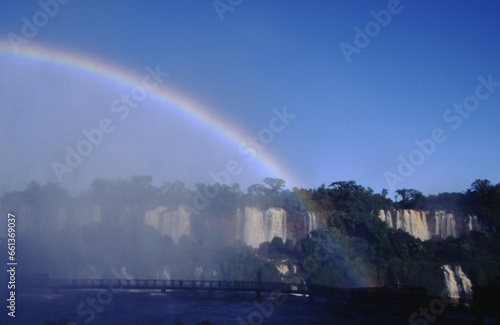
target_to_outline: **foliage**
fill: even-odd
[[[109,272],[125,267],[128,273],[134,276],[153,278],[167,274],[170,278],[228,280],[281,281],[282,277],[275,265],[284,261],[290,268],[297,267],[302,281],[335,286],[360,286],[390,283],[404,283],[421,285],[438,290],[443,286],[442,264],[461,265],[475,285],[486,285],[494,282],[500,271],[500,184],[494,185],[487,180],[476,180],[465,193],[442,193],[426,196],[414,189],[397,190],[397,203],[389,199],[387,189],[379,194],[352,181],[339,181],[313,189],[287,189],[284,180],[267,178],[260,184],[254,184],[244,193],[238,184],[197,184],[191,189],[180,181],[163,183],[158,187],[152,185],[152,178],[148,176],[135,176],[129,179],[115,180],[98,179],[92,182],[90,189],[77,197],[70,197],[67,191],[55,184],[40,185],[35,182],[29,183],[25,191],[7,193],[0,200],[1,206],[13,206],[27,214],[22,220],[30,220],[30,228],[19,224],[19,229],[27,229],[19,246],[19,256],[24,262],[23,272],[43,272],[58,276],[97,276],[109,276]],[[323,229],[314,231],[307,237],[294,244],[276,237],[254,250],[234,238],[235,210],[248,206],[265,209],[275,207],[285,209],[291,223],[300,223],[305,213],[314,211],[324,225]],[[420,209],[430,211],[444,210],[463,215],[477,215],[484,231],[471,231],[460,238],[423,242],[403,231],[391,229],[376,216],[379,209]],[[183,235],[176,244],[171,238],[144,224],[144,213],[163,205],[173,210],[182,205],[191,209],[191,236]],[[81,215],[81,208],[90,209],[99,205],[102,217],[99,222],[71,219],[64,221],[57,218],[61,213],[71,216]]]

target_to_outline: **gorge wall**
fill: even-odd
[[[402,209],[398,210],[379,210],[379,218],[385,222],[391,229],[401,229],[407,232],[413,236],[422,240],[427,240],[438,237],[445,239],[451,236],[455,238],[468,231],[476,230],[480,230],[480,226],[478,222],[477,216],[470,216],[462,217],[450,212],[442,211],[428,212],[409,209]]]
[[[247,245],[257,249],[262,242],[270,242],[275,237],[281,238],[285,242],[289,239],[296,240],[304,237],[312,231],[317,229],[318,225],[316,216],[312,211],[294,218],[289,218],[286,211],[281,208],[270,208],[266,210],[254,207],[244,207],[236,210],[233,218],[224,222],[224,227],[227,231],[234,231],[233,240],[241,240]],[[180,207],[175,210],[169,210],[166,206],[161,206],[146,212],[144,218],[144,224],[150,226],[158,231],[163,235],[168,235],[177,245],[182,235],[194,236],[191,231],[192,217],[187,210]],[[204,223],[205,230],[220,233],[222,226],[216,223],[209,224]]]
[[[190,217],[188,212],[184,208],[180,207],[172,211],[168,211],[168,208],[164,206],[159,206],[158,208],[146,212],[144,219],[144,224],[148,225],[159,231],[163,235],[168,235],[178,245],[179,239],[182,235],[190,235]]]

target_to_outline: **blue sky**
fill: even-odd
[[[484,178],[499,183],[500,140],[500,87],[494,83],[500,80],[499,4],[492,1],[248,1],[219,1],[237,5],[219,15],[212,1],[85,1],[71,0],[60,8],[29,42],[86,55],[141,74],[146,66],[160,65],[170,72],[166,84],[199,101],[249,135],[256,135],[273,117],[272,109],[285,107],[296,116],[266,147],[304,187],[314,187],[340,180],[353,180],[378,192],[383,189],[414,188],[428,194],[466,190],[475,179]],[[104,116],[102,111],[117,94],[127,90],[114,86],[97,85],[68,71],[62,72],[4,56],[0,66],[1,145],[5,148],[0,167],[1,191],[23,189],[29,180],[56,181],[49,163],[63,156],[65,146],[77,143],[82,129],[92,127]],[[70,178],[64,186],[84,188],[95,177],[126,177],[132,174],[150,174],[157,180],[184,179],[187,183],[210,182],[208,170],[221,170],[227,161],[237,156],[237,149],[174,111],[169,118],[147,101],[142,110],[122,123]],[[41,8],[36,0],[13,4],[4,2],[0,24],[0,37],[7,42],[9,33],[21,34],[24,16],[30,21]],[[269,175],[258,166],[249,166],[236,181],[248,186]],[[356,46],[357,27],[366,34],[365,45],[347,58],[340,45]],[[442,133],[426,153],[414,142],[431,138],[439,129]],[[471,110],[454,111],[454,103],[463,104],[466,99]],[[483,99],[473,106],[477,87]],[[372,11],[381,16],[385,27],[376,22]],[[57,80],[64,91],[53,91]]]

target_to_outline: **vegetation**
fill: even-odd
[[[59,277],[111,277],[111,271],[124,269],[132,276],[147,278],[163,277],[193,279],[275,281],[299,281],[336,286],[359,286],[404,283],[421,285],[438,290],[443,286],[442,264],[460,264],[476,285],[486,285],[494,282],[500,271],[500,184],[493,185],[487,180],[476,180],[465,193],[444,193],[426,196],[414,189],[399,189],[393,202],[385,189],[379,194],[352,181],[339,181],[313,189],[286,189],[284,180],[266,178],[262,184],[251,185],[244,193],[239,185],[197,184],[191,189],[180,181],[164,183],[158,187],[152,185],[152,177],[136,176],[126,180],[110,180],[98,179],[92,182],[90,189],[77,197],[71,197],[67,191],[54,184],[40,185],[32,181],[24,191],[5,194],[0,200],[2,208],[25,213],[19,222],[19,258],[23,260],[23,271],[34,273],[44,272]],[[235,239],[235,210],[246,206],[265,208],[274,207],[286,209],[291,228],[299,225],[308,211],[314,211],[324,226],[302,239],[282,241],[279,237],[254,249]],[[422,241],[401,230],[391,229],[376,216],[381,209],[417,209],[430,211],[445,210],[461,216],[476,215],[484,230],[465,233],[462,237],[436,241]],[[191,214],[191,236],[184,235],[176,242],[171,238],[144,224],[145,212],[163,205],[170,208],[185,207]],[[95,208],[99,208],[100,220],[74,220],[67,216],[92,215]],[[285,263],[291,271],[282,276],[276,268],[277,263]]]

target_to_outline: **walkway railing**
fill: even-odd
[[[115,290],[119,289],[126,290],[206,290],[210,295],[215,291],[254,291],[259,298],[262,292],[278,292],[286,294],[299,294],[308,295],[310,299],[317,297],[322,297],[353,302],[370,302],[379,303],[391,301],[401,303],[423,303],[429,299],[425,288],[412,286],[393,286],[362,288],[344,288],[315,285],[309,285],[297,283],[246,281],[224,281],[202,280],[165,280],[143,279],[47,279],[40,281],[35,281],[28,286],[32,288],[40,288],[57,290],[62,289],[104,289]]]

